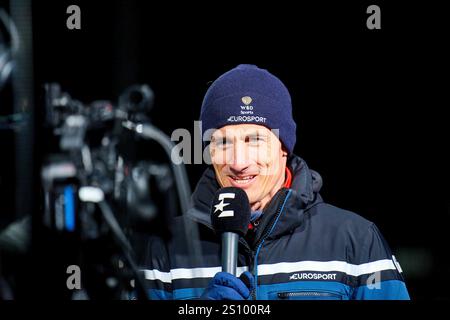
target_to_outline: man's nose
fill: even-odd
[[[232,160],[230,164],[230,170],[234,173],[238,173],[243,171],[249,166],[249,162],[248,151],[246,146],[244,142],[238,142],[234,144],[233,151],[233,155]]]

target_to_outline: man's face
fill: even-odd
[[[287,153],[282,148],[282,144],[275,134],[270,130],[263,126],[252,124],[240,124],[236,125],[228,125],[214,131],[211,139],[210,150],[212,163],[215,170],[217,180],[222,187],[238,187],[242,189],[246,192],[253,210],[262,209],[265,205],[280,188],[284,182]]]

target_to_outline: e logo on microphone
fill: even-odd
[[[219,218],[226,217],[233,217],[234,215],[234,210],[225,210],[224,212],[224,207],[230,205],[230,203],[224,203],[224,199],[228,198],[230,199],[234,199],[235,197],[235,193],[221,193],[218,198],[220,202],[216,205],[214,205],[215,208],[214,213],[218,211],[219,210],[223,212],[218,215]]]
[[[222,234],[235,233],[242,237],[247,233],[250,220],[251,211],[249,201],[245,191],[236,187],[225,187],[217,190],[215,193],[210,206],[211,210],[210,212],[212,225],[217,234]]]

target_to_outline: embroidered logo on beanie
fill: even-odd
[[[245,96],[241,98],[241,100],[245,105],[249,105],[252,101],[252,98],[248,96]]]

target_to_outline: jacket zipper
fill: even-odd
[[[290,193],[290,191],[289,191],[283,195],[281,200],[277,208],[276,213],[271,222],[266,228],[264,232],[262,237],[260,238],[255,246],[257,248],[256,252],[258,253],[260,248],[259,248],[267,237],[268,237],[271,231],[278,219],[281,214],[281,210],[283,207],[287,197]],[[251,294],[252,296],[252,300],[256,300],[256,289],[258,285],[257,272],[257,265],[255,265],[256,259],[255,254],[252,250],[252,259],[253,265],[252,263],[253,268],[252,272],[255,276],[255,287]]]
[[[280,292],[277,294],[279,299],[287,299],[291,297],[339,297],[337,296],[339,295],[327,292],[306,291],[301,291],[303,292]]]
[[[282,200],[279,204],[277,208],[276,213],[270,224],[266,227],[265,232],[264,232],[262,237],[260,238],[255,246],[257,249],[259,246],[265,239],[270,233],[271,230],[275,224],[281,214],[281,208],[282,208],[287,196],[289,192],[285,194],[284,193]]]

